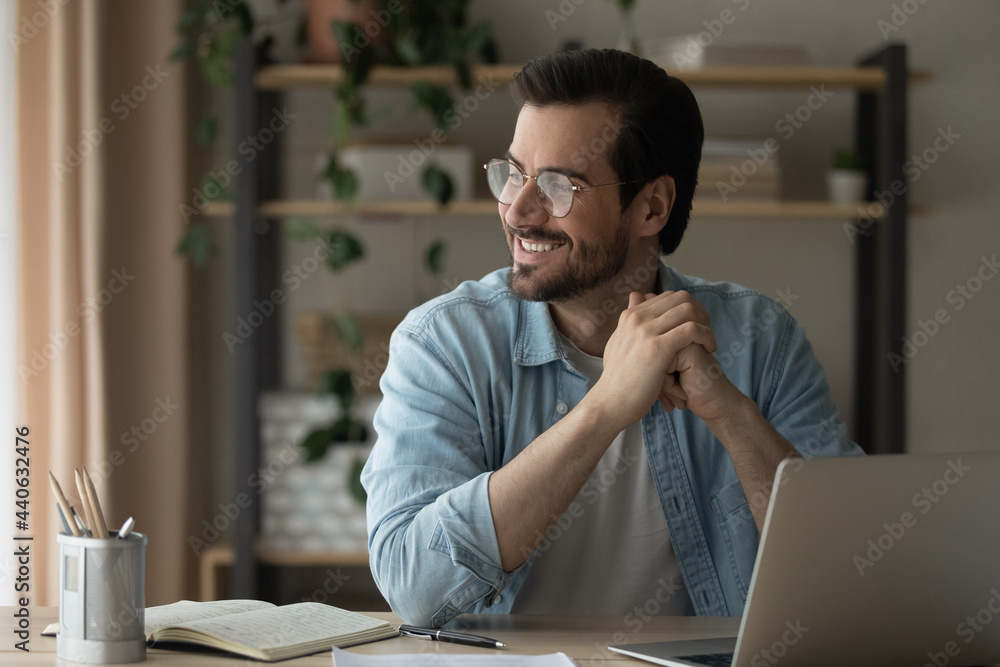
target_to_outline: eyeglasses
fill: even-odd
[[[551,171],[542,171],[536,176],[527,176],[512,162],[502,159],[494,159],[484,165],[491,194],[502,204],[508,205],[513,203],[523,188],[526,179],[535,179],[538,199],[545,212],[554,217],[563,218],[571,212],[576,192],[636,182],[643,179],[589,186],[578,186],[573,184],[567,175]]]

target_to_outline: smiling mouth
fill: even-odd
[[[536,243],[527,241],[518,237],[518,241],[520,244],[522,249],[529,253],[539,253],[548,252],[563,246],[565,244],[559,243]]]

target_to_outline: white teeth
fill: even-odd
[[[545,252],[553,250],[553,249],[561,246],[562,244],[557,245],[549,244],[530,243],[521,239],[520,241],[523,248],[529,252]]]

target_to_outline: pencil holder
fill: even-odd
[[[146,657],[144,577],[146,536],[134,532],[125,539],[116,539],[117,531],[111,531],[111,539],[87,538],[58,534],[60,574],[59,629],[57,637],[57,656],[63,659],[86,663],[127,663],[144,661]]]

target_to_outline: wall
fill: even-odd
[[[991,408],[999,389],[1000,352],[995,344],[1000,322],[1000,280],[975,281],[983,259],[1000,253],[996,211],[1000,209],[1000,191],[993,168],[998,135],[994,127],[1000,96],[1000,4],[987,0],[947,4],[938,0],[810,2],[755,2],[751,0],[716,0],[684,4],[639,0],[636,18],[639,39],[703,32],[730,10],[734,19],[723,30],[723,38],[749,38],[806,45],[813,65],[845,66],[890,40],[908,44],[911,68],[931,70],[934,79],[913,88],[910,103],[910,148],[935,161],[912,180],[912,203],[928,211],[911,219],[908,331],[915,333],[940,310],[945,321],[931,337],[915,337],[922,345],[905,365],[908,381],[908,440],[910,452],[995,449],[1000,411]],[[736,281],[774,296],[779,288],[798,297],[789,308],[806,329],[829,376],[836,400],[849,423],[851,418],[853,339],[853,246],[844,227],[849,221],[704,220],[696,220],[672,262],[681,270],[713,279]],[[462,279],[474,279],[507,261],[496,219],[446,219],[369,223],[359,226],[372,260],[345,281],[334,283],[322,270],[310,276],[291,297],[297,306],[315,308],[346,304],[361,310],[402,310]],[[807,101],[809,91],[765,92],[696,90],[709,135],[777,137],[788,180],[787,197],[822,197],[824,173],[832,147],[851,145],[854,95],[838,90],[791,138],[776,133],[775,123]],[[472,17],[492,20],[506,62],[521,62],[575,39],[594,47],[614,46],[618,33],[617,9],[602,0],[512,1],[472,3]],[[329,144],[328,94],[323,92],[295,92],[287,97],[288,107],[299,115],[282,139],[288,160],[283,187],[289,196],[311,197],[315,155]],[[477,164],[506,150],[516,114],[505,92],[497,91],[454,133],[455,140],[472,145]],[[443,283],[428,282],[421,274],[415,249],[437,235],[448,239],[451,249]],[[214,347],[214,386],[225,386],[226,353],[219,343],[222,330],[233,330],[235,315],[222,313],[217,304],[201,324]],[[301,386],[304,377],[290,325],[286,322],[286,385]],[[407,127],[411,139],[426,137],[431,129],[426,121],[397,122],[391,115],[371,132],[391,135]],[[289,241],[283,250],[288,267],[302,262],[310,248]],[[388,93],[373,100],[393,113],[407,97]],[[221,420],[213,426],[213,448],[226,441],[226,426]],[[950,133],[954,141],[942,152],[932,148],[939,132]],[[967,299],[953,290],[970,282],[968,289],[982,288]]]

